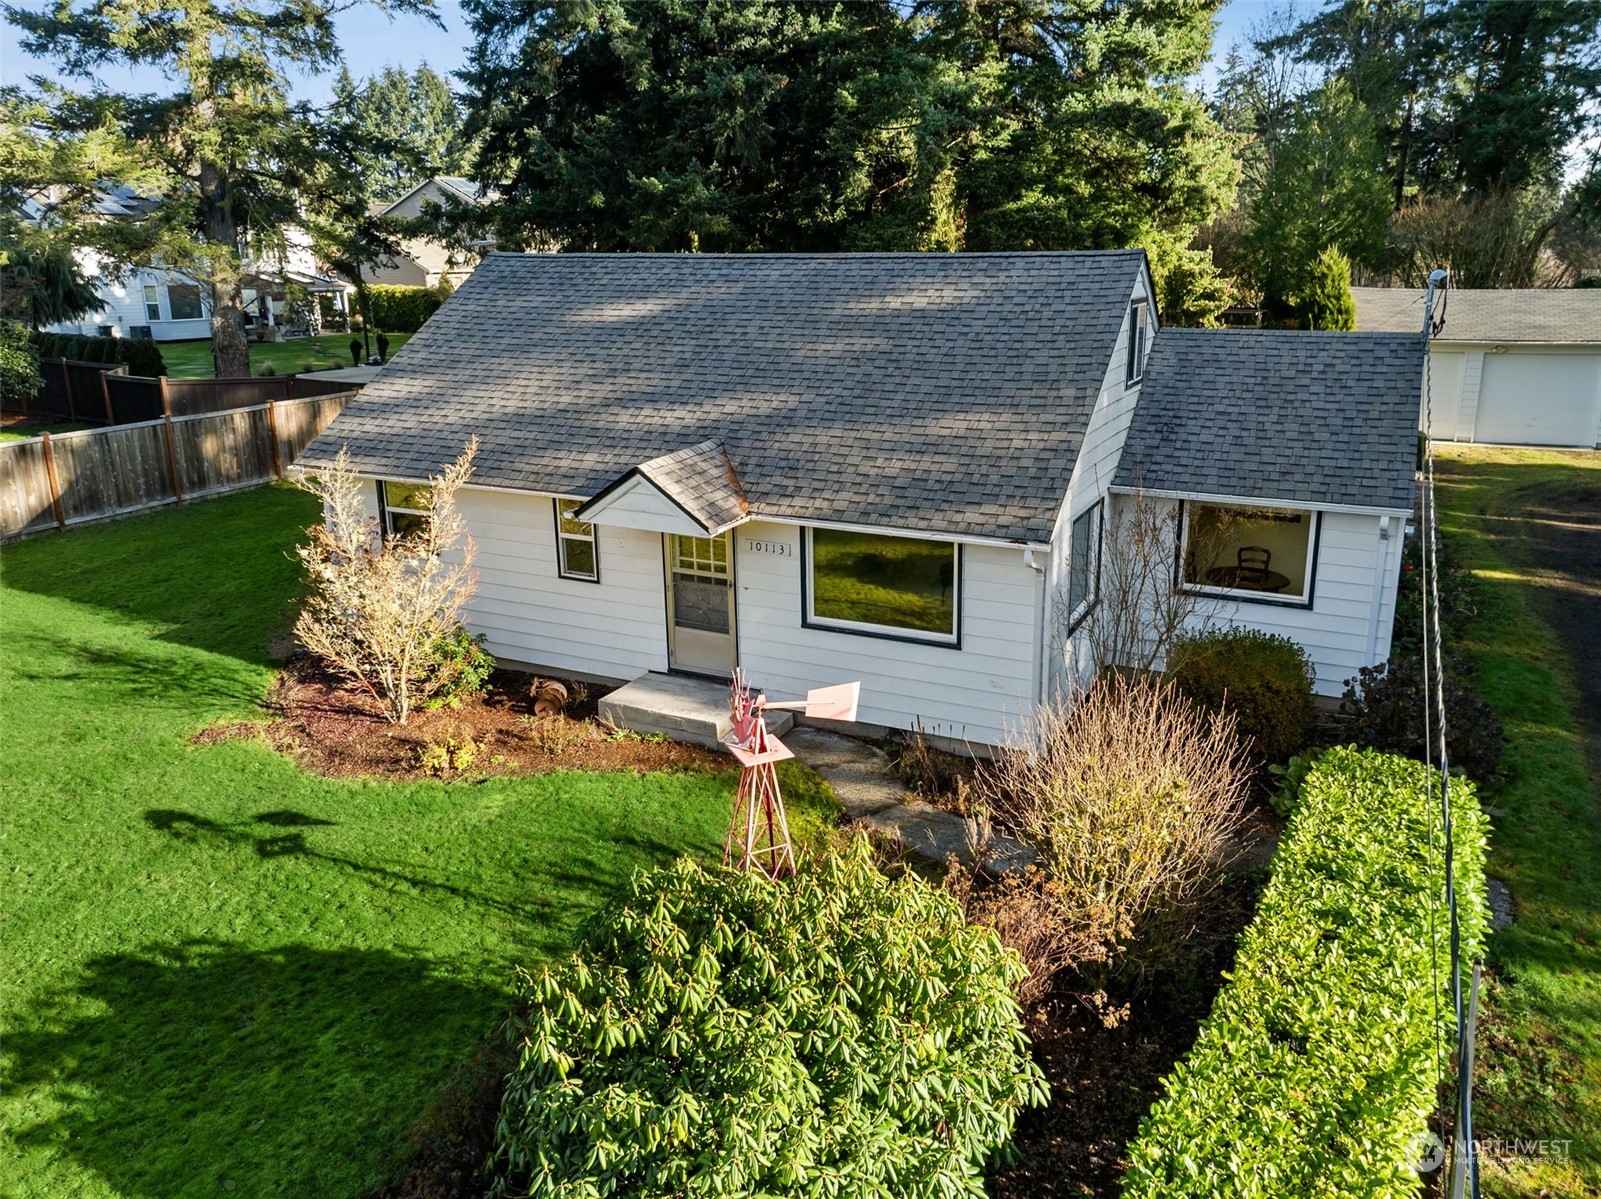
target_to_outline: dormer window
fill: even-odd
[[[1131,386],[1141,381],[1147,347],[1147,335],[1148,305],[1143,301],[1135,301],[1130,307],[1130,331],[1127,354],[1126,385]]]

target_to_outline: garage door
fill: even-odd
[[[1512,352],[1485,355],[1474,439],[1480,442],[1564,446],[1589,448],[1596,445],[1601,417],[1601,354],[1541,354]]]

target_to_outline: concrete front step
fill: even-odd
[[[604,696],[598,706],[600,716],[620,727],[642,734],[664,734],[670,738],[720,749],[731,728],[727,684],[687,676],[649,673]],[[775,734],[787,733],[794,722],[789,712],[769,712],[766,718],[769,731]]]

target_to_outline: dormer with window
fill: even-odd
[[[1143,299],[1134,301],[1130,307],[1129,336],[1127,344],[1126,373],[1126,386],[1133,387],[1141,381],[1149,344],[1148,329],[1148,304]]]

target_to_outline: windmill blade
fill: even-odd
[[[860,685],[859,681],[808,690],[803,713],[809,718],[853,722],[857,719]]]

